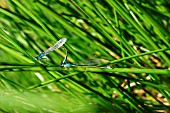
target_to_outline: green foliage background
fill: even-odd
[[[170,33],[169,21],[170,16],[169,11],[170,2],[167,0],[157,0],[153,1],[141,0],[55,0],[0,0],[0,77],[0,111],[5,113],[9,112],[18,113],[36,112],[45,113],[87,113],[140,112],[150,112],[169,111],[170,93],[170,61],[169,57],[170,53]],[[35,61],[34,57],[44,51],[56,42],[63,37],[67,38],[67,42],[63,45],[67,48],[69,54],[68,59],[69,62],[76,62],[85,60],[98,58],[103,61],[97,67],[88,66],[79,66],[67,69],[60,68],[59,64],[65,56],[65,52],[63,48],[58,49],[48,55],[48,61]],[[112,68],[104,68],[109,65]]]

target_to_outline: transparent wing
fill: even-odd
[[[101,60],[99,59],[90,59],[92,60],[87,60],[74,63],[73,64],[81,66],[93,66],[97,65],[101,63]]]
[[[44,52],[45,54],[49,54],[48,53],[55,50],[56,49],[60,48],[62,45],[63,47],[63,45],[67,40],[67,38],[63,38],[61,39],[57,42],[51,47]]]

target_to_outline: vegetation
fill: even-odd
[[[167,0],[155,0],[153,1],[141,0],[55,0],[0,0],[0,78],[0,111],[6,113],[91,113],[136,112],[141,113],[145,112],[149,113],[156,112],[168,112],[170,109],[170,58],[169,60],[170,52],[170,26],[169,28],[170,20],[169,8],[170,2]],[[47,55],[48,59],[35,60],[34,57],[46,50],[63,37],[67,38],[67,42],[63,45],[68,51],[68,57],[67,61],[72,63],[94,59],[100,59],[100,63],[94,66],[78,66],[67,68],[61,68],[59,64],[66,55],[65,49],[62,47],[51,52]]]

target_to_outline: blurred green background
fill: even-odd
[[[170,112],[170,69],[169,71],[170,63],[170,43],[169,45],[170,37],[170,12],[170,2],[167,0],[155,0],[153,1],[141,0],[55,0],[0,0],[0,90],[0,112],[7,113],[92,113],[135,112],[139,113],[148,112]],[[68,51],[68,62],[78,62],[93,59],[100,59],[100,63],[94,66],[81,66],[71,67],[68,69],[62,68],[58,65],[66,55],[65,50],[61,48],[49,53],[47,60],[43,59],[35,62],[34,57],[46,50],[63,37],[67,38],[67,42],[63,45]]]

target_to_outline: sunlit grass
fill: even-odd
[[[87,0],[82,1],[78,0],[61,0],[57,1],[53,0],[47,2],[42,0],[29,1],[25,0],[20,1],[14,0],[1,0],[0,17],[0,72],[1,100],[0,111],[5,112],[23,113],[30,112],[40,112],[44,113],[48,112],[73,113],[82,113],[127,112],[148,112],[169,111],[170,92],[170,77],[169,79],[170,71],[169,69],[170,65],[169,52],[170,47],[169,40],[170,36],[169,31],[169,13],[168,1],[135,1],[131,0],[127,1],[101,0],[97,1]],[[65,50],[61,48],[49,53],[47,60],[41,60],[37,61],[33,58],[50,47],[56,42],[63,37],[67,38],[67,42],[63,45],[68,49],[68,62],[76,62],[98,58],[103,62],[94,66],[78,66],[67,69],[61,68],[59,64],[65,56]],[[105,69],[105,66],[110,67]]]

